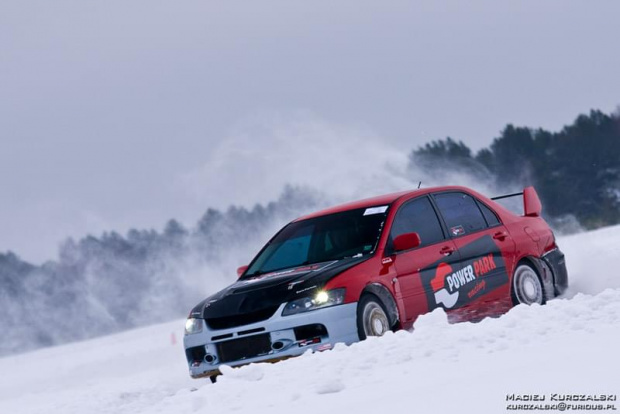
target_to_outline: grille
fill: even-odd
[[[217,349],[220,362],[224,363],[268,354],[271,350],[271,343],[269,334],[261,334],[248,337],[217,343]]]
[[[262,321],[270,318],[275,313],[279,306],[264,309],[259,311],[236,315],[217,318],[207,318],[206,323],[210,328],[215,330],[232,328]]]

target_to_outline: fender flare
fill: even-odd
[[[396,327],[400,320],[399,312],[397,307],[396,302],[391,293],[384,285],[377,283],[371,283],[365,287],[361,293],[360,297],[365,293],[369,293],[374,295],[379,298],[387,310],[390,326],[392,328]]]
[[[545,294],[545,301],[555,298],[555,287],[554,276],[552,271],[548,264],[542,259],[534,256],[525,256],[518,261],[515,267],[515,271],[519,264],[524,262],[533,266],[535,271],[536,271],[542,282]],[[511,292],[513,287],[511,282]]]

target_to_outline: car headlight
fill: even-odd
[[[345,292],[345,288],[333,289],[335,290],[325,291],[321,290],[311,297],[305,297],[288,302],[284,308],[281,316],[286,316],[328,307],[342,304],[344,302]]]
[[[201,332],[203,327],[202,319],[193,318],[189,318],[186,320],[185,327],[185,334],[193,334]]]

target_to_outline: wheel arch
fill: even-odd
[[[524,264],[529,265],[536,273],[540,280],[543,287],[545,297],[545,301],[549,300],[555,297],[555,288],[553,272],[551,270],[549,266],[543,259],[530,255],[524,256],[517,260],[510,279],[510,286],[511,298],[515,300],[514,285],[514,275],[519,265]]]
[[[389,322],[392,329],[399,327],[400,321],[400,317],[397,305],[395,300],[390,291],[383,285],[379,283],[372,283],[365,286],[360,295],[360,298],[365,294],[369,293],[377,297],[381,301],[388,313]]]

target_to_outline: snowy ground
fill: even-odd
[[[547,306],[517,307],[504,316],[474,324],[447,324],[444,313],[437,311],[419,319],[414,334],[403,332],[314,355],[309,354],[276,364],[262,364],[227,370],[214,386],[206,380],[192,380],[188,377],[182,344],[182,321],[154,326],[84,342],[66,345],[0,359],[0,413],[209,413],[250,412],[255,413],[378,412],[398,409],[404,413],[507,412],[506,394],[546,394],[548,400],[551,393],[620,394],[620,277],[616,261],[620,254],[620,225],[598,231],[562,238],[559,242],[567,257],[571,287],[565,298],[552,301]]]

